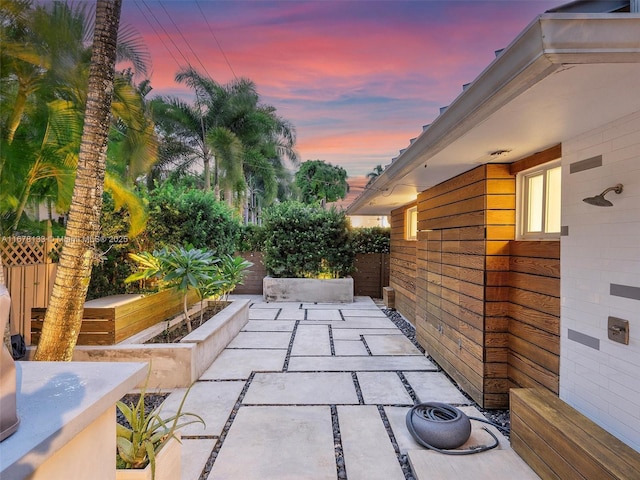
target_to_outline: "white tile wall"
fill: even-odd
[[[640,451],[640,301],[609,295],[610,283],[640,287],[640,112],[635,113],[575,138],[563,141],[562,225],[569,226],[569,235],[561,237],[561,346],[560,397],[636,450]],[[607,316],[623,318],[630,322],[630,344],[623,345],[607,339]],[[617,196],[613,191],[606,196],[615,204],[609,208],[590,206],[581,199],[598,194],[617,183],[624,183],[624,192]],[[569,174],[569,164],[601,154],[603,166]],[[568,339],[568,328],[601,340],[599,351]]]

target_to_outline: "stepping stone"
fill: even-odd
[[[296,330],[291,355],[299,356],[302,355],[331,355],[331,350],[329,334],[329,327],[325,325],[310,325],[300,324]]]
[[[335,328],[332,333],[334,341],[337,340],[360,340],[361,335],[404,335],[396,328],[371,329],[363,328]]]
[[[253,320],[249,320],[245,326],[241,331],[266,332],[270,331],[275,332],[281,331],[292,332],[295,325],[295,321],[285,321],[277,320],[271,321]]]
[[[367,356],[368,352],[364,344],[360,339],[356,340],[335,340],[334,336],[334,350],[336,356]]]
[[[401,380],[395,372],[358,372],[357,377],[365,403],[369,405],[396,405],[400,404],[409,405],[413,405],[413,400],[406,390]]]
[[[513,451],[494,449],[475,455],[445,455],[429,450],[412,450],[408,452],[409,460],[416,478],[421,479],[458,480],[468,478],[476,480],[539,480],[539,478],[527,464]]]
[[[404,480],[405,477],[399,463],[395,452],[376,406],[338,406],[337,409],[346,470],[349,480]]]
[[[250,375],[253,371],[282,371],[286,354],[286,350],[264,349],[225,349],[216,359],[213,363],[203,374],[199,380],[242,379],[248,379]]]
[[[216,439],[205,438],[201,439],[182,439],[181,460],[181,480],[199,480],[201,474],[208,460],[210,455],[218,440]]]
[[[236,336],[227,346],[228,349],[240,348],[249,349],[261,348],[282,349],[288,349],[291,337],[291,333],[287,332],[245,332],[241,331]]]
[[[306,310],[298,308],[282,308],[277,318],[279,320],[304,320],[306,312]]]
[[[180,429],[183,436],[220,436],[224,426],[246,382],[242,381],[208,382],[197,381],[191,388],[183,407],[183,412],[193,413],[202,417],[206,424],[206,429],[199,423],[189,425]],[[177,410],[187,389],[181,388],[173,391],[162,405],[161,414],[165,417],[173,415]]]
[[[420,402],[440,402],[455,405],[467,405],[473,402],[465,397],[445,374],[441,372],[404,372],[405,377],[413,389]]]
[[[365,340],[373,356],[380,355],[412,355],[423,356],[424,354],[403,335],[365,335]]]
[[[249,319],[252,320],[275,320],[275,319],[279,312],[279,309],[249,308]]]
[[[308,309],[306,319],[308,321],[343,321],[339,310],[335,309],[329,310],[312,310]]]
[[[393,329],[398,332],[401,333],[393,323],[388,318],[376,317],[371,318],[357,317],[345,317],[345,321],[332,323],[332,328],[347,328],[370,329]]]
[[[259,373],[255,375],[242,403],[249,405],[265,404],[272,405],[300,405],[309,404],[313,405],[330,404],[355,404],[359,403],[352,377],[350,373],[334,373],[321,372],[317,373]]]
[[[288,368],[288,372],[301,371],[306,372],[325,371],[340,372],[363,371],[405,371],[409,370],[430,371],[436,371],[437,367],[424,356],[412,355],[404,356],[343,356],[345,357],[331,356],[291,357]]]
[[[381,310],[377,309],[361,310],[363,309],[341,309],[342,313],[344,317],[362,317],[373,318],[375,317],[388,318]]]
[[[276,480],[293,479],[316,480],[336,480],[336,467],[330,406],[270,407],[244,407],[240,408],[210,473],[208,480],[229,479],[256,480]]]

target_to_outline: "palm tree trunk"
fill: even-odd
[[[50,302],[45,316],[41,338],[34,359],[52,361],[57,360],[70,361],[76,344],[82,322],[83,310],[96,248],[96,239],[100,231],[100,218],[105,169],[107,143],[110,120],[110,107],[112,98],[117,35],[122,0],[97,0],[95,26],[84,124],[75,183],[64,244],[61,254]]]
[[[24,112],[27,101],[27,95],[28,89],[23,86],[23,84],[20,84],[12,113],[7,122],[7,140],[10,145],[14,138],[16,130],[20,124],[22,116]]]

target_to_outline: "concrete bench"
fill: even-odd
[[[640,473],[640,454],[609,433],[549,391],[542,389],[510,389],[511,425],[511,441],[512,447],[542,479],[626,479],[637,478]]]

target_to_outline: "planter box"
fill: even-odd
[[[270,302],[348,303],[353,303],[353,281],[352,277],[337,279],[286,278],[275,278],[267,276],[263,280],[263,296],[265,301]]]
[[[83,321],[78,339],[78,345],[114,345],[137,333],[159,322],[183,311],[183,294],[174,289],[170,289],[148,295],[132,294],[117,295],[86,301],[83,316]],[[38,343],[44,319],[46,308],[32,308],[31,317],[31,337],[33,346]],[[190,291],[188,298],[189,306],[199,300],[196,291]]]
[[[156,456],[155,480],[173,480],[181,478],[181,443],[175,438],[170,438],[162,447]],[[116,480],[152,480],[151,466],[147,465],[144,469],[116,469]],[[175,436],[180,437],[179,431]]]
[[[78,346],[74,349],[73,360],[86,362],[90,361],[105,362],[141,362],[150,363],[152,369],[148,383],[148,389],[161,389],[184,388],[189,386],[198,379],[237,334],[248,322],[250,300],[240,299],[233,301],[224,309],[177,343],[158,344],[126,343],[104,346]],[[29,360],[33,358],[35,347],[28,347]],[[141,332],[141,343],[148,336]]]

